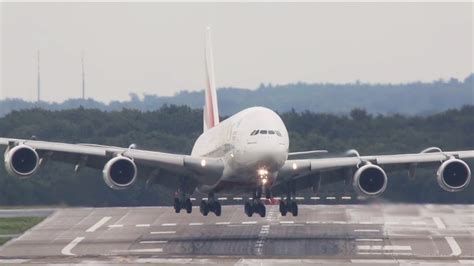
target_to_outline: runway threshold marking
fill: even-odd
[[[454,238],[455,237],[445,237],[446,240],[452,251],[451,256],[457,256],[461,255],[462,252],[460,247],[457,242]]]
[[[434,217],[432,218],[434,222],[438,228],[439,229],[446,229],[446,227],[442,220],[438,217]]]
[[[108,222],[111,218],[111,217],[106,216],[108,217],[104,217],[95,224],[91,226],[91,227],[86,230],[86,232],[93,232],[100,228],[103,225]]]
[[[156,234],[174,234],[177,232],[175,231],[153,231],[155,232],[151,232],[149,233],[153,235]]]
[[[67,245],[61,250],[61,254],[68,256],[76,256],[76,254],[72,253],[72,249],[80,243],[85,237],[77,237],[74,239]]]

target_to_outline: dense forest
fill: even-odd
[[[346,115],[288,111],[280,114],[286,124],[290,134],[291,151],[326,149],[335,154],[340,154],[349,149],[355,148],[362,154],[379,154],[409,152],[418,152],[429,146],[438,146],[446,150],[461,149],[474,149],[474,105],[427,116],[383,115],[373,115],[361,109],[355,109]],[[53,111],[38,109],[15,111],[0,119],[0,137],[30,138],[35,135],[37,139],[75,143],[94,143],[126,147],[135,142],[139,148],[180,153],[190,153],[194,141],[202,131],[202,110],[183,106],[171,106],[165,105],[158,110],[145,112],[127,109],[121,111],[105,112],[100,110],[80,108],[71,110]],[[171,203],[173,191],[140,182],[129,189],[121,191],[115,191],[107,187],[102,180],[100,171],[84,169],[77,174],[73,172],[73,166],[49,161],[36,175],[24,181],[7,175],[2,164],[0,168],[0,205],[53,205],[110,206],[165,205]],[[382,198],[393,202],[439,202],[474,203],[474,185],[470,185],[465,191],[458,193],[448,193],[439,188],[435,180],[435,169],[421,171],[415,179],[408,178],[406,172],[389,173],[389,181],[388,188]],[[334,187],[327,189],[323,188],[320,192],[335,195],[341,191],[341,187]],[[313,196],[310,191],[301,191],[300,195]]]
[[[397,113],[409,115],[430,114],[474,103],[474,73],[461,81],[455,79],[426,82],[415,82],[403,84],[370,84],[359,82],[347,84],[334,84],[324,83],[314,84],[300,83],[284,85],[263,84],[255,90],[232,88],[223,88],[218,90],[219,106],[222,115],[230,115],[247,107],[258,106],[265,106],[280,112],[286,112],[293,109],[298,112],[305,111],[346,114],[355,108],[363,108],[370,113],[392,114]],[[113,101],[107,104],[90,99],[71,99],[62,103],[30,102],[18,99],[7,99],[0,102],[0,117],[14,110],[20,110],[34,108],[41,108],[51,110],[61,110],[81,107],[94,108],[106,111],[119,111],[124,108],[151,111],[158,109],[165,104],[186,105],[192,108],[203,108],[203,91],[194,92],[182,91],[171,97],[167,97],[151,94],[141,97],[132,93],[129,101]]]

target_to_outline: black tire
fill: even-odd
[[[202,200],[200,206],[200,211],[203,216],[207,216],[209,212],[209,207],[206,201]]]
[[[186,199],[185,204],[186,211],[188,214],[192,213],[192,203],[190,199]]]
[[[280,200],[280,212],[282,216],[286,216],[286,215],[288,211],[286,203],[285,204],[284,200]]]
[[[258,208],[259,213],[258,211],[259,214],[262,218],[266,216],[266,209],[265,205],[261,202],[257,204]]]
[[[298,216],[298,206],[296,202],[294,201],[292,201],[291,204],[291,212],[293,216]]]
[[[215,202],[215,207],[214,212],[216,216],[221,216],[221,204],[219,202]]]
[[[245,213],[248,217],[252,217],[253,213],[253,209],[250,203],[248,202],[246,202],[244,206],[244,209]]]
[[[181,207],[181,203],[179,199],[177,198],[175,198],[174,201],[174,205],[175,213],[180,213]]]

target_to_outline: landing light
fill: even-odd
[[[268,171],[265,169],[259,169],[258,172],[259,177],[260,176],[264,176],[268,175]]]
[[[201,160],[201,166],[204,167],[206,166],[206,160],[202,159],[204,160]]]
[[[293,163],[292,166],[293,170],[296,170],[298,167],[296,163]]]

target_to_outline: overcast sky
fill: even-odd
[[[298,81],[343,83],[352,81],[395,83],[419,80],[426,81],[452,77],[463,79],[473,71],[473,16],[474,8],[472,3],[402,3],[396,4],[382,3],[162,3],[1,3],[1,77],[0,98],[15,97],[31,100],[36,99],[36,49],[41,51],[42,100],[57,101],[81,96],[81,49],[86,53],[86,83],[88,97],[104,101],[128,99],[128,93],[170,95],[181,90],[201,90],[204,86],[204,50],[205,28],[209,25],[212,29],[217,86],[255,89],[261,83],[284,84]]]

